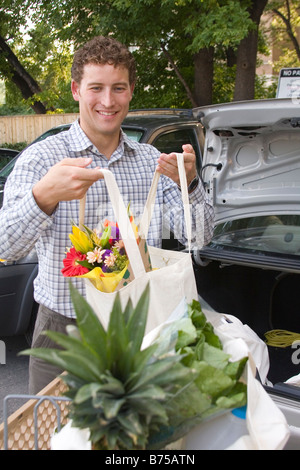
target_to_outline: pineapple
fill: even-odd
[[[230,362],[230,356],[224,353],[222,345],[202,311],[198,300],[188,305],[188,318],[184,319],[185,324],[175,322],[161,331],[159,340],[142,350],[149,303],[149,287],[146,288],[134,309],[130,300],[123,312],[118,292],[106,331],[88,303],[70,283],[70,291],[77,318],[77,326],[69,328],[67,335],[51,331],[45,333],[63,349],[33,349],[22,352],[41,358],[58,366],[66,372],[61,376],[69,388],[66,394],[71,400],[69,415],[72,425],[80,429],[89,429],[93,448],[107,450],[130,450],[159,449],[181,438],[200,422],[229,409],[245,405],[247,390],[246,385],[239,381],[248,358],[235,362]]]
[[[149,287],[145,289],[136,307],[129,301],[123,313],[118,293],[113,306],[107,331],[105,331],[100,321],[87,302],[70,283],[70,290],[77,318],[77,327],[70,328],[67,335],[51,331],[45,333],[63,349],[30,349],[22,354],[31,354],[54,364],[66,372],[61,376],[69,388],[66,394],[71,400],[69,416],[73,426],[82,429],[88,427],[92,444],[95,449],[112,450],[122,450],[145,449],[153,436],[163,429],[165,434],[169,432],[169,413],[176,414],[173,398],[184,390],[185,386],[194,380],[193,371],[180,363],[182,357],[178,354],[166,354],[161,357],[154,355],[158,345],[154,344],[141,351],[141,347],[144,336],[149,302]]]

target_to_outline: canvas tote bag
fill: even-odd
[[[177,154],[177,160],[179,171],[181,191],[184,208],[184,216],[189,247],[189,252],[171,251],[148,246],[153,271],[146,272],[133,230],[131,226],[126,208],[113,174],[108,170],[102,170],[116,220],[118,224],[132,270],[134,275],[134,279],[118,291],[123,309],[130,298],[134,307],[149,282],[150,288],[150,299],[146,332],[147,333],[158,326],[166,320],[184,297],[189,302],[198,297],[190,250],[191,244],[191,217],[186,177],[183,159],[183,154]],[[107,293],[97,290],[89,279],[84,279],[86,286],[86,299],[92,307],[105,328],[108,324],[111,311],[117,292]],[[159,173],[155,172],[140,224],[139,231],[141,237],[146,238],[151,220],[159,177]],[[82,201],[80,211],[80,224],[82,224],[84,213],[84,201]]]

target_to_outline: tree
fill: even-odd
[[[139,78],[131,104],[133,108],[144,107],[192,107],[225,101],[255,99],[256,64],[257,52],[261,39],[259,32],[260,21],[263,11],[271,4],[282,14],[282,1],[252,0],[85,0],[84,4],[78,0],[37,0],[33,1],[3,0],[4,6],[0,8],[0,15],[5,12],[7,26],[0,26],[0,34],[16,56],[22,58],[22,66],[36,82],[42,91],[31,96],[29,103],[33,106],[34,100],[42,102],[47,110],[58,109],[73,111],[74,104],[70,91],[70,76],[69,71],[73,45],[78,46],[98,34],[112,35],[132,48],[136,58]],[[19,33],[20,26],[28,14],[36,27],[28,30],[31,38],[25,42]],[[8,72],[0,54],[0,73],[9,76]],[[296,0],[285,0],[290,4],[296,4]],[[258,84],[263,93],[263,80]]]
[[[300,25],[300,20],[299,16],[300,10],[299,1],[296,2],[292,0],[285,0],[283,6],[281,2],[271,2],[270,8],[272,9],[273,14],[277,16],[284,26],[285,32],[290,41],[299,61],[300,61],[300,46],[295,28]]]
[[[53,3],[46,0],[32,3],[37,19],[49,21],[61,39],[72,37],[78,45],[97,34],[112,34],[118,39],[135,48],[137,58],[141,57],[139,51],[158,62],[162,61],[167,64],[166,77],[175,77],[185,96],[184,102],[194,106],[212,103],[214,74],[214,57],[217,49],[236,49],[253,25],[248,9],[250,1],[224,0],[150,0],[111,0],[85,1],[84,6],[79,1],[63,0]],[[154,84],[146,81],[139,83],[148,93],[159,86],[166,91],[167,81],[160,74]],[[152,67],[156,68],[156,64],[151,63]]]
[[[238,47],[237,56],[237,64],[234,95],[234,100],[245,100],[254,99],[255,93],[255,80],[257,61],[258,33],[261,16],[267,4],[268,0],[254,0],[249,3],[248,11],[253,24],[249,29],[247,36],[242,39]]]
[[[14,109],[16,104],[21,102],[32,108],[35,113],[42,114],[49,112],[59,112],[59,110],[66,112],[73,112],[78,110],[78,104],[73,102],[70,86],[71,77],[70,72],[72,57],[72,45],[70,41],[61,42],[56,40],[50,25],[38,22],[26,28],[26,19],[30,11],[31,3],[18,0],[4,0],[0,8],[0,77],[5,78],[7,102]]]
[[[26,100],[31,97],[32,97],[41,92],[41,88],[35,80],[24,68],[12,50],[6,42],[4,38],[0,36],[0,52],[5,59],[7,63],[6,72],[6,77],[9,77],[12,81],[19,89],[21,91],[22,97]],[[32,105],[33,110],[38,114],[46,114],[46,109],[44,105],[41,101],[34,99]]]
[[[300,16],[300,6],[298,0],[293,0],[277,1],[269,1],[266,11],[269,13],[270,19],[270,30],[268,31],[271,37],[273,46],[280,50],[280,54],[278,59],[273,64],[275,72],[278,73],[281,68],[288,67],[300,67],[300,47],[299,38]]]

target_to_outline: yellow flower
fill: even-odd
[[[78,226],[74,226],[73,225],[72,230],[73,233],[69,235],[69,237],[72,243],[76,250],[81,252],[82,253],[87,253],[88,251],[92,251],[94,247],[92,242],[85,232],[84,232],[77,227]]]

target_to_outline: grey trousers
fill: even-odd
[[[45,335],[42,334],[43,331],[48,330],[64,333],[66,333],[66,326],[70,324],[76,324],[76,320],[68,318],[41,305],[40,305],[35,326],[31,348],[37,348],[41,347],[46,348],[54,348],[59,349],[59,346],[51,340]],[[35,357],[30,356],[29,365],[29,394],[37,394],[55,378],[63,372],[55,366]]]

